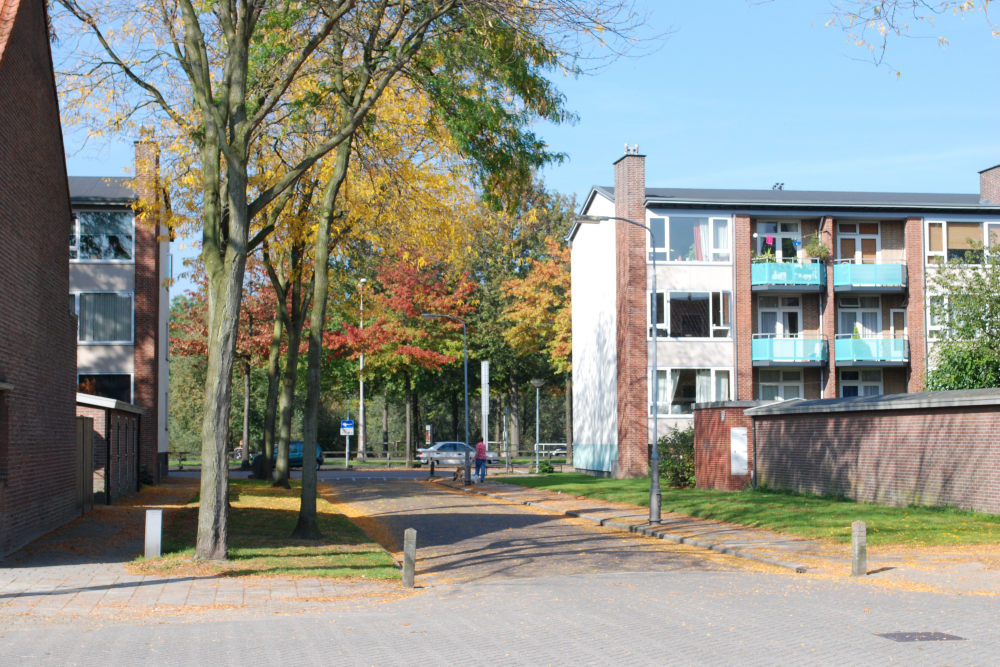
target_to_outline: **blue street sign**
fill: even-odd
[[[341,435],[347,436],[354,435],[354,428],[355,424],[354,420],[341,420],[340,425],[341,423]]]

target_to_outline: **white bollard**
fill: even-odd
[[[866,535],[866,526],[865,522],[855,520],[852,524],[852,577],[862,577],[867,576],[867,558]]]
[[[414,588],[416,547],[417,531],[411,528],[404,531],[404,555],[402,575],[402,583],[404,588]]]
[[[152,559],[161,557],[162,531],[162,509],[151,509],[146,511],[145,538],[145,559]]]

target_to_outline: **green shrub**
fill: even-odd
[[[694,462],[694,431],[692,426],[682,430],[675,426],[669,433],[659,439],[658,446],[660,475],[667,486],[682,487],[694,486],[696,481]]]
[[[538,474],[550,474],[555,472],[554,467],[550,463],[546,461],[541,461],[538,467]]]

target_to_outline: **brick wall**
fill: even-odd
[[[14,18],[0,64],[0,277],[0,381],[14,385],[3,396],[2,434],[0,479],[0,557],[76,517],[76,424],[75,420],[76,360],[75,319],[69,311],[68,239],[71,212],[58,107],[49,46],[45,4],[42,0],[22,0],[8,5]]]
[[[822,396],[826,398],[833,398],[838,396],[834,346],[836,331],[836,313],[833,274],[833,262],[836,255],[835,247],[836,239],[834,218],[826,216],[821,223],[821,239],[829,250],[829,257],[826,268],[827,274],[827,288],[826,293],[821,295],[822,319],[822,329],[828,340],[828,366],[823,372],[825,380],[823,384]]]
[[[894,410],[763,416],[756,418],[757,461],[760,484],[807,493],[840,493],[859,501],[902,506],[910,504],[950,505],[1000,514],[1000,450],[996,446],[996,434],[1000,428],[1000,407],[990,406],[973,408]]]
[[[907,311],[906,315],[910,354],[910,370],[907,391],[911,393],[923,391],[925,386],[926,372],[925,345],[926,345],[924,293],[924,277],[923,220],[919,218],[906,219],[905,230],[905,250],[908,278]]]
[[[1000,204],[1000,165],[980,172],[980,200],[984,200],[996,204]]]
[[[881,255],[883,260],[905,260],[905,224],[901,221],[883,221],[880,226],[881,230]]]
[[[159,366],[157,362],[161,347],[159,326],[160,286],[161,280],[160,247],[157,241],[159,222],[157,211],[157,181],[159,154],[156,143],[149,141],[135,142],[135,188],[139,201],[136,212],[135,305],[134,390],[133,403],[146,409],[140,436],[141,468],[158,481],[160,474],[158,459],[158,446]]]
[[[700,489],[711,489],[735,491],[745,488],[751,482],[751,474],[743,475],[731,475],[730,429],[736,427],[747,427],[748,457],[748,472],[753,473],[753,431],[751,418],[744,414],[744,408],[754,406],[753,402],[741,402],[729,402],[726,407],[699,408],[694,411],[696,487]]]
[[[94,504],[107,504],[105,479],[107,479],[106,471],[108,450],[107,435],[106,411],[102,409],[76,405],[76,415],[93,419],[93,434],[92,438],[94,459],[93,463],[94,477]]]
[[[754,372],[752,364],[752,334],[755,329],[756,320],[751,289],[751,255],[752,241],[751,220],[749,216],[737,215],[735,219],[735,282],[734,287],[736,306],[736,325],[735,330],[737,358],[735,399],[739,401],[754,399]]]
[[[617,348],[618,370],[617,381],[618,457],[618,476],[624,478],[648,475],[649,445],[649,424],[647,404],[648,366],[646,294],[647,288],[646,239],[647,233],[643,228],[618,220],[616,224],[616,268]],[[625,155],[615,163],[615,215],[645,224],[645,188],[644,155]]]

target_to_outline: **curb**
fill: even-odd
[[[499,494],[442,484],[447,488],[480,495],[517,504],[533,506],[560,514],[589,521],[598,525],[623,532],[631,532],[676,543],[702,548],[719,553],[791,570],[797,573],[807,573],[807,568],[803,565],[756,555],[741,549],[656,530],[651,528],[593,517],[573,511],[560,509],[533,501],[515,500]],[[441,483],[445,481],[434,479],[433,483]]]

